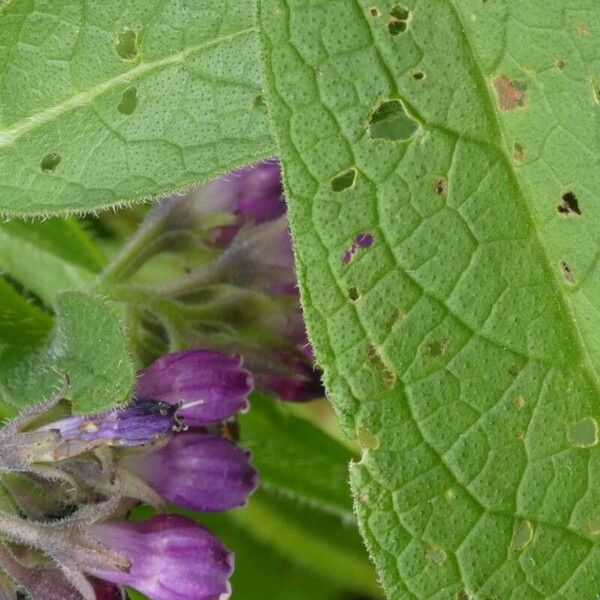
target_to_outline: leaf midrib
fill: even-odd
[[[557,292],[557,296],[564,314],[572,324],[572,328],[577,344],[581,361],[581,367],[588,372],[598,396],[600,396],[600,376],[594,368],[589,352],[582,335],[571,304],[564,292],[564,288],[561,284],[556,269],[552,268],[552,263],[549,252],[533,217],[527,197],[521,185],[513,164],[509,157],[507,142],[497,113],[494,107],[492,96],[481,66],[478,61],[469,37],[468,32],[461,15],[453,0],[446,0],[459,24],[468,51],[476,68],[476,73],[482,97],[485,98],[484,107],[494,131],[496,138],[496,145],[504,161],[512,182],[521,198],[529,216],[532,230],[544,256],[547,270],[551,276]]]
[[[37,128],[53,121],[69,111],[85,106],[104,93],[113,89],[124,83],[128,83],[147,74],[167,66],[183,63],[189,56],[206,49],[210,48],[246,35],[256,33],[255,27],[249,27],[227,35],[221,36],[209,41],[191,47],[153,62],[142,63],[131,69],[104,82],[79,93],[55,105],[34,114],[5,129],[0,130],[0,150],[10,146],[24,136]]]

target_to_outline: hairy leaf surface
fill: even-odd
[[[13,0],[0,7],[0,213],[21,215],[92,210],[141,198],[154,197],[191,186],[241,164],[269,155],[273,150],[259,84],[258,53],[251,0],[227,1],[205,0]]]
[[[56,322],[52,337],[46,344],[29,348],[6,347],[0,356],[0,399],[17,408],[23,408],[50,398],[65,386],[65,397],[72,401],[74,413],[92,413],[107,409],[128,399],[133,389],[135,372],[133,363],[118,321],[111,308],[98,298],[79,292],[64,292],[58,296],[55,304]]]
[[[304,304],[317,357],[325,370],[327,387],[345,428],[363,446],[362,460],[352,468],[352,485],[362,530],[389,598],[484,599],[583,599],[597,595],[600,564],[600,454],[598,449],[600,337],[597,329],[600,304],[598,162],[600,55],[600,14],[594,1],[488,0],[351,1],[261,0],[259,9],[270,106],[282,154]]]

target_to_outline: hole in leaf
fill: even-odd
[[[426,348],[426,354],[429,356],[434,358],[442,356],[447,351],[449,344],[450,339],[446,338],[441,339],[433,341],[428,344]]]
[[[410,16],[410,11],[406,8],[400,5],[394,5],[390,12],[390,19],[388,25],[388,29],[391,35],[394,36],[398,35],[406,30],[408,26],[408,20]]]
[[[380,16],[380,12],[378,8],[375,6],[369,8],[369,12],[372,17],[377,18]]]
[[[513,536],[512,543],[513,547],[519,550],[523,549],[530,544],[533,538],[533,529],[532,524],[528,521],[523,521],[515,532]]]
[[[424,79],[425,77],[425,73],[422,71],[416,71],[412,74],[412,78],[416,81],[420,81]]]
[[[581,215],[581,211],[579,207],[578,201],[575,195],[572,191],[566,191],[562,196],[562,202],[557,207],[558,212],[565,215]]]
[[[371,115],[367,126],[367,130],[371,139],[381,139],[395,141],[407,140],[413,137],[419,126],[418,122],[407,114],[401,101],[397,100],[387,100],[378,105]]]
[[[331,183],[331,187],[334,192],[341,192],[353,186],[356,178],[356,170],[352,168],[335,176]]]
[[[130,115],[134,113],[138,105],[137,88],[131,87],[125,90],[119,103],[117,108],[122,114],[126,115]]]
[[[60,163],[62,159],[60,155],[56,153],[48,153],[42,160],[40,166],[42,171],[48,173],[53,172]]]
[[[571,268],[569,264],[564,261],[561,261],[560,265],[564,278],[569,285],[575,285],[576,281],[575,277]]]
[[[564,69],[565,65],[565,63],[563,59],[559,58],[557,58],[555,62],[557,68],[562,71]]]
[[[462,589],[457,593],[456,600],[471,600],[469,593],[464,589]]]
[[[263,95],[260,94],[254,97],[253,104],[255,108],[264,109],[266,109],[266,103],[264,99]]]
[[[436,193],[439,197],[446,197],[448,192],[448,185],[446,179],[442,178],[438,178],[433,182],[433,186]]]
[[[445,563],[447,556],[445,551],[440,548],[436,546],[429,546],[426,550],[425,556],[427,561],[432,563],[437,566],[441,566]]]
[[[348,294],[349,299],[353,302],[359,301],[360,297],[360,293],[357,288],[353,286],[349,289]]]
[[[116,45],[116,50],[120,57],[125,60],[132,60],[136,58],[139,52],[138,43],[138,37],[137,32],[129,29],[126,29],[118,34],[118,41]]]
[[[591,417],[586,417],[571,426],[568,436],[570,443],[574,446],[582,448],[586,448],[594,446],[598,444],[598,425],[596,420]]]

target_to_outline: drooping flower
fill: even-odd
[[[248,371],[242,368],[240,359],[209,350],[200,349],[174,353],[164,356],[139,373],[135,394],[138,398],[152,400],[159,399],[174,406],[185,406],[185,424],[192,426],[206,425],[225,420],[237,412],[248,408],[248,395],[252,388],[252,379]]]
[[[202,511],[223,511],[245,505],[248,497],[256,489],[258,476],[256,471],[249,461],[249,453],[239,448],[231,441],[214,435],[191,432],[171,437],[165,445],[142,452],[126,453],[120,461],[120,466],[142,480],[164,499],[181,507]]]
[[[130,566],[126,569],[113,568],[89,565],[84,567],[87,572],[101,579],[120,585],[131,586],[147,595],[153,600],[224,600],[230,597],[231,589],[229,580],[234,568],[234,557],[218,539],[205,529],[185,518],[171,515],[160,515],[144,522],[105,522],[90,526],[90,536],[105,546],[112,549],[127,558]]]
[[[125,585],[137,588],[154,600],[222,600],[229,597],[233,555],[211,533],[187,519],[163,515],[137,524],[118,520],[138,499],[162,507],[168,502],[183,508],[207,511],[219,511],[242,506],[257,486],[258,475],[250,460],[250,453],[204,427],[216,424],[246,407],[253,380],[238,359],[207,350],[194,350],[165,356],[141,372],[133,400],[126,406],[90,416],[48,417],[55,401],[29,411],[0,430],[1,467],[19,478],[5,489],[15,500],[0,509],[0,534],[9,535],[13,547],[31,555],[31,568],[25,567],[0,545],[0,566],[10,573],[20,590],[35,590],[34,600],[66,599],[73,600],[118,600]],[[47,587],[56,596],[44,596]],[[187,432],[188,425],[203,427]]]
[[[185,195],[164,200],[140,227],[143,232],[162,223],[162,240],[172,240],[171,250],[180,257],[187,275],[155,286],[160,299],[147,310],[154,314],[181,346],[205,346],[226,352],[243,354],[247,366],[254,376],[257,386],[272,392],[285,401],[305,401],[323,396],[323,388],[310,351],[301,309],[291,240],[279,164],[274,161],[266,161],[228,174]],[[199,255],[199,248],[209,249]]]

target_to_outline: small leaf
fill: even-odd
[[[0,359],[0,397],[19,409],[48,399],[59,390],[67,377],[69,384],[66,395],[71,401],[74,413],[91,413],[103,410],[128,399],[133,389],[135,369],[118,321],[110,308],[100,299],[78,292],[67,292],[60,295],[55,303],[56,325],[52,339],[43,346],[33,349],[5,348]]]
[[[255,101],[261,95],[253,0],[163,0],[102,0],[57,0],[43,4],[43,9],[28,0],[14,0],[0,5],[0,182],[0,214],[20,215],[86,211],[162,195],[189,187],[238,166],[274,154],[266,110]]]

